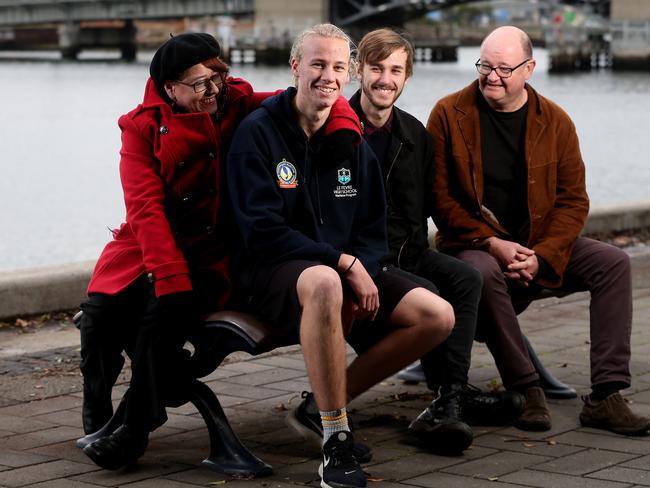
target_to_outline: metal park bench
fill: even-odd
[[[210,441],[210,453],[202,464],[212,470],[225,474],[246,477],[255,477],[272,475],[272,467],[253,455],[241,442],[232,429],[217,397],[209,387],[198,379],[208,375],[216,369],[229,354],[239,350],[255,356],[282,346],[292,345],[292,341],[278,334],[273,328],[249,315],[237,312],[221,311],[210,315],[204,320],[204,324],[188,341],[194,349],[189,360],[193,378],[186,397],[178,400],[172,407],[178,407],[189,402],[195,406],[202,417],[207,427]],[[81,449],[98,438],[110,434],[122,424],[125,408],[124,397],[109,422],[99,431],[79,439],[76,444]],[[78,324],[82,311],[74,317]]]

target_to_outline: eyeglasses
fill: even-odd
[[[204,92],[209,88],[209,84],[212,83],[217,87],[220,87],[223,83],[223,79],[221,73],[217,73],[209,78],[200,80],[194,83],[187,83],[176,79],[176,83],[178,83],[187,86],[191,86],[194,90],[195,93],[200,93]]]
[[[530,58],[525,60],[521,63],[514,67],[501,66],[493,67],[487,64],[483,64],[478,60],[475,65],[478,71],[481,75],[488,76],[490,75],[492,71],[496,71],[497,75],[501,78],[509,78],[512,74],[513,71],[529,62]]]

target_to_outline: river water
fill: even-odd
[[[108,229],[119,225],[125,215],[118,173],[118,153],[121,139],[116,119],[141,101],[151,53],[142,53],[135,64],[89,59],[76,63],[57,60],[0,60],[0,92],[2,99],[0,114],[0,197],[2,204],[0,215],[0,272],[95,259],[110,236]],[[587,169],[587,184],[593,207],[649,200],[650,170],[650,73],[614,73],[607,71],[563,75],[547,74],[547,53],[540,49],[535,53],[538,64],[531,82],[537,90],[562,105],[576,124]],[[419,64],[397,104],[425,123],[429,112],[439,98],[468,84],[476,75],[473,65],[478,57],[478,48],[461,48],[458,63]],[[285,87],[292,83],[288,67],[234,66],[231,73],[248,79],[259,91]],[[355,81],[346,91],[349,96],[358,86]]]

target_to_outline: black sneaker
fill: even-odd
[[[485,392],[471,385],[467,385],[462,391],[460,397],[460,403],[462,418],[466,423],[489,426],[493,425],[504,425],[512,422],[519,417],[524,408],[526,400],[523,395],[513,391]]]
[[[352,452],[354,444],[352,432],[340,431],[331,436],[322,448],[323,457],[323,461],[320,466],[318,472],[321,477],[321,488],[361,488],[366,487],[367,482],[365,474]]]
[[[321,448],[323,439],[323,430],[320,415],[315,405],[312,392],[303,391],[302,396],[303,400],[294,410],[290,411],[286,418],[288,425],[295,429],[302,437],[312,442],[315,447]],[[371,461],[373,453],[369,446],[358,442],[353,443],[353,454],[359,463],[366,463]],[[352,420],[348,414],[348,420],[351,430],[353,430]]]
[[[454,385],[449,390],[445,391],[409,425],[409,430],[419,437],[427,448],[439,454],[448,455],[458,455],[468,448],[473,440],[473,432],[469,426],[461,420],[460,396],[462,389],[462,385]]]
[[[115,470],[134,464],[144,453],[148,444],[148,435],[144,433],[134,434],[126,425],[122,425],[115,430],[112,434],[100,438],[84,447],[83,452],[96,464],[104,469]]]

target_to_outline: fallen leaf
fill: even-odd
[[[523,443],[524,447],[528,447],[531,448],[535,446],[534,444],[530,443],[524,443],[524,445]]]
[[[497,481],[500,479],[497,477],[490,477],[489,476],[488,481]]]
[[[230,480],[254,480],[255,478],[255,476],[251,474],[252,475],[241,474],[243,475],[232,474],[234,475],[230,475]]]

